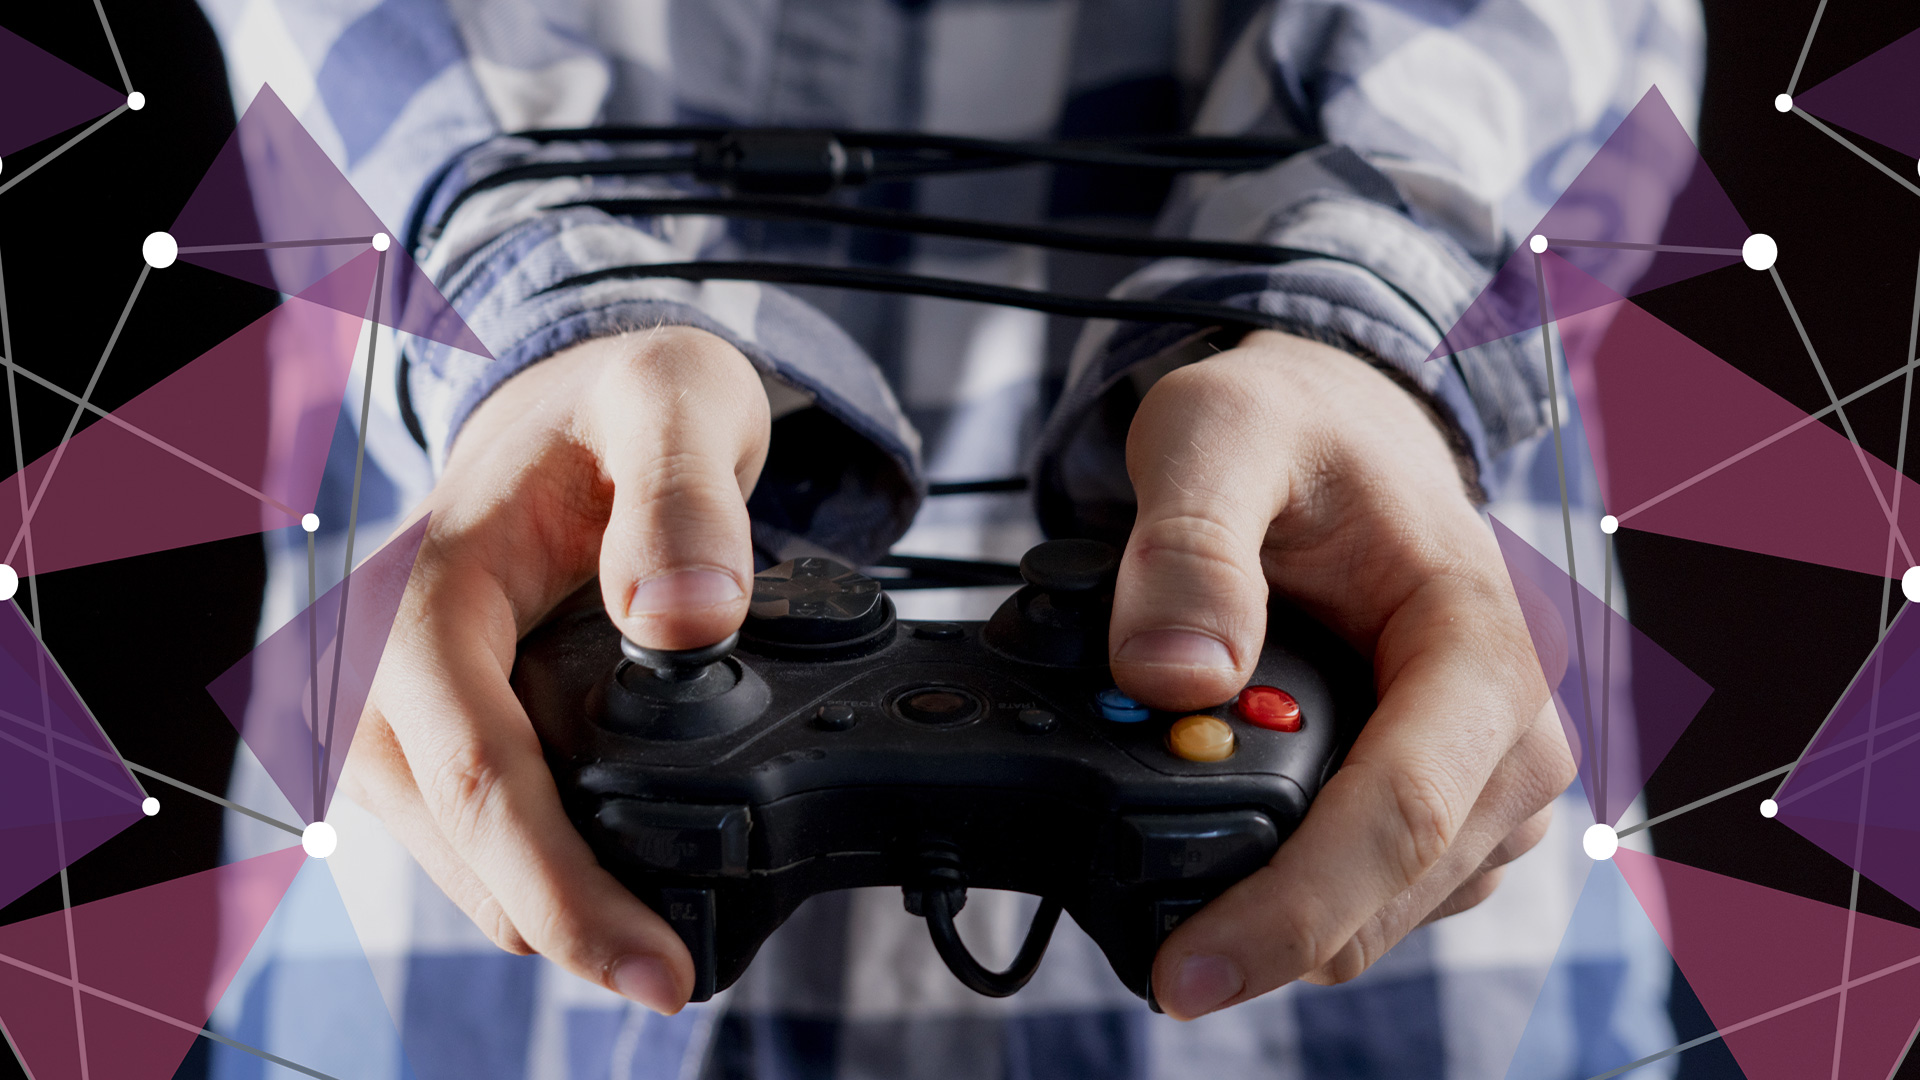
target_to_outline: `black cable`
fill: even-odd
[[[986,493],[1016,492],[1028,490],[1030,483],[1026,476],[1010,477],[967,481],[929,482],[927,495],[934,496]]]
[[[992,586],[1018,586],[1024,583],[1016,564],[926,556],[886,555],[869,566],[870,574],[891,591],[919,589]],[[906,570],[906,577],[895,577],[876,572],[883,570]]]
[[[961,941],[953,922],[949,891],[930,887],[923,895],[924,912],[930,935],[937,951],[956,978],[975,992],[992,997],[1008,997],[1026,985],[1039,966],[1063,908],[1059,900],[1043,897],[1025,940],[1011,965],[1003,972],[992,972],[980,965]]]
[[[1053,227],[1023,226],[779,197],[689,197],[588,199],[555,205],[548,209],[592,207],[614,215],[707,215],[764,220],[819,221],[858,228],[903,232],[1145,258],[1184,257],[1248,263],[1280,263],[1303,258],[1338,258],[1307,249],[1260,244],[1208,241],[1174,238],[1122,236]]]
[[[717,280],[743,280],[770,283],[817,285],[870,291],[918,295],[1007,306],[1072,317],[1217,325],[1256,329],[1288,330],[1288,321],[1261,312],[1214,303],[1173,299],[1131,300],[1076,296],[962,280],[864,268],[832,267],[761,261],[696,261],[690,262],[622,265],[573,276],[542,289],[536,296],[566,288],[617,279],[671,278],[696,281]]]
[[[552,162],[536,162],[506,168],[470,183],[460,191],[440,214],[431,229],[431,234],[436,236],[443,231],[455,212],[472,197],[484,191],[518,181],[581,175],[595,176],[614,175],[654,175],[690,172],[696,161],[690,154],[640,158],[617,158]]]

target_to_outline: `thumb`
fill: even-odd
[[[634,355],[608,365],[596,398],[601,461],[613,483],[614,497],[600,552],[600,580],[609,616],[627,637],[644,646],[667,649],[697,648],[718,641],[741,626],[748,605],[753,571],[749,516],[745,504],[765,458],[770,422],[764,390],[750,362],[728,343],[698,330],[680,329],[650,335]]]
[[[1231,372],[1202,363],[1176,370],[1160,380],[1144,398],[1128,432],[1127,461],[1139,508],[1118,573],[1110,632],[1111,666],[1117,685],[1130,696],[1163,709],[1198,709],[1225,701],[1243,687],[1259,657],[1267,625],[1267,583],[1260,560],[1262,542],[1286,491],[1285,469],[1263,446],[1264,410],[1225,378]]]

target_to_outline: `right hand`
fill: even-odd
[[[499,387],[466,421],[435,489],[409,516],[432,515],[343,775],[351,797],[378,815],[441,887],[493,942],[511,953],[539,952],[571,972],[664,1014],[683,1008],[694,984],[691,958],[674,930],[603,869],[564,812],[536,735],[508,680],[519,639],[597,572],[612,623],[640,645],[678,650],[711,644],[741,626],[748,606],[753,570],[746,500],[764,463],[770,432],[769,405],[756,371],[740,352],[713,334],[689,328],[666,328],[582,342],[533,365]]]

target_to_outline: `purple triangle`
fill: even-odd
[[[1494,517],[1490,519],[1548,685],[1554,690],[1556,705],[1596,821],[1615,825],[1712,692],[1711,687]],[[1575,635],[1575,591],[1580,611],[1580,635]],[[1612,682],[1611,696],[1602,699],[1603,680]],[[1585,656],[1585,682],[1577,656]]]
[[[1920,906],[1920,618],[1920,616],[1909,603],[1863,666],[1777,794],[1779,820],[1909,904]]]
[[[1665,252],[1564,244],[1550,249],[1619,295],[1630,296],[1742,261],[1738,251],[1751,233],[1657,88],[1651,88],[1523,240],[1535,235],[1567,240],[1721,248],[1725,254]],[[1535,256],[1524,241],[1460,318],[1428,359],[1540,327],[1543,318],[1535,277]],[[1557,316],[1575,313],[1556,303]]]
[[[0,158],[101,115],[125,103],[126,95],[101,83],[8,30],[0,26],[0,102],[6,103],[0,110]]]
[[[207,686],[209,692],[295,808],[309,824],[324,818],[428,524],[425,516],[376,552],[336,585]]]
[[[142,818],[143,792],[13,602],[0,603],[0,854],[0,908],[8,904]]]
[[[1920,156],[1920,75],[1920,29],[1897,40],[1792,99],[1795,106],[1912,157]]]
[[[286,293],[298,295],[371,248],[368,242],[241,251],[194,252],[193,247],[370,237],[383,232],[395,237],[278,96],[264,84],[170,229],[185,261]],[[386,252],[385,280],[377,318],[381,324],[491,359],[491,355],[414,260],[396,244]],[[366,316],[366,297],[347,294],[334,301],[341,311]]]

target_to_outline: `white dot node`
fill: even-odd
[[[150,817],[156,816],[160,811],[160,803],[157,798],[149,796],[142,801],[141,808],[144,815]]]
[[[146,97],[143,92],[135,91],[128,94],[127,103],[128,108],[134,111],[138,111],[143,110],[147,103]]]
[[[158,231],[148,235],[142,245],[142,257],[154,269],[163,269],[172,265],[178,257],[178,246],[176,241],[168,232]]]
[[[324,859],[333,854],[337,847],[338,839],[336,830],[324,820],[307,825],[302,835],[302,847],[311,858]]]
[[[1781,93],[1774,100],[1774,108],[1781,113],[1786,113],[1791,111],[1793,107],[1793,99],[1789,94]]]
[[[374,235],[372,239],[372,245],[376,251],[387,251],[391,245],[391,239],[389,235],[384,232],[379,232]]]
[[[17,572],[9,565],[0,563],[0,602],[12,599],[18,591],[19,580]]]
[[[1534,234],[1529,241],[1529,249],[1535,253],[1544,253],[1548,247],[1548,242],[1547,238],[1540,234]]]
[[[1595,861],[1612,860],[1619,847],[1617,832],[1610,826],[1604,823],[1597,823],[1587,829],[1583,836],[1583,847],[1587,855]]]
[[[1606,534],[1612,534],[1616,532],[1619,526],[1619,521],[1617,517],[1613,515],[1606,515],[1601,518],[1600,525],[1601,531]]]
[[[1920,603],[1920,566],[1914,566],[1905,571],[1901,579],[1902,592],[1909,602]]]
[[[3,159],[0,159],[0,172],[3,172],[4,166]]]
[[[301,526],[306,532],[311,533],[316,532],[320,525],[320,521],[316,513],[306,513],[301,519]]]
[[[1760,812],[1763,817],[1770,819],[1776,817],[1778,810],[1778,803],[1774,800],[1769,798],[1763,800],[1760,805]]]
[[[1769,235],[1762,233],[1754,233],[1744,242],[1742,248],[1742,259],[1748,267],[1755,270],[1767,270],[1773,266],[1777,258],[1778,250],[1776,242]]]

